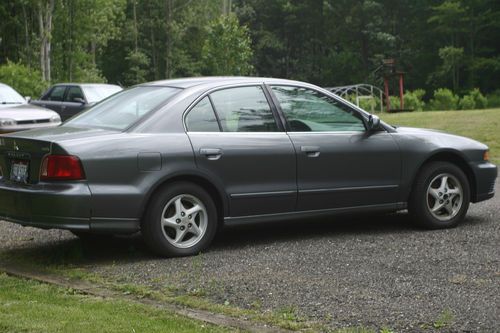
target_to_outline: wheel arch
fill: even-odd
[[[208,192],[213,199],[217,209],[218,221],[219,225],[222,225],[225,216],[227,216],[229,209],[227,196],[220,186],[216,185],[213,181],[209,180],[205,175],[194,172],[185,172],[183,173],[176,173],[162,179],[155,184],[148,192],[142,204],[141,211],[141,223],[144,216],[153,196],[162,188],[172,183],[183,181],[193,183],[201,187]]]
[[[473,199],[476,192],[476,181],[475,176],[472,169],[467,162],[465,158],[459,151],[453,150],[441,150],[443,151],[438,151],[427,157],[418,167],[412,178],[411,185],[407,195],[407,200],[408,200],[414,188],[415,184],[422,169],[426,165],[433,162],[439,161],[444,162],[448,162],[452,163],[458,167],[463,171],[466,176],[469,183],[470,195],[471,201],[475,200]]]

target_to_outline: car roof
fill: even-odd
[[[54,86],[110,86],[121,87],[118,85],[110,84],[100,83],[58,83],[53,85]]]
[[[211,77],[202,77],[184,78],[164,80],[145,83],[139,86],[166,86],[180,88],[188,88],[200,85],[211,85],[216,86],[221,84],[244,83],[259,83],[266,82],[271,83],[294,84],[305,84],[304,82],[282,79],[259,77],[231,76],[215,76]]]

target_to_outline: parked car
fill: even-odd
[[[140,231],[152,250],[163,256],[193,255],[206,249],[220,226],[260,221],[269,221],[360,212],[390,212],[407,209],[419,225],[432,229],[454,227],[464,219],[470,202],[478,202],[493,197],[497,167],[488,161],[488,146],[471,139],[435,131],[391,126],[326,90],[307,83],[279,79],[228,77],[180,79],[141,84],[113,96],[54,129],[36,130],[0,137],[0,165],[3,175],[0,185],[0,218],[27,226],[68,229],[79,235],[91,233],[131,233]]]
[[[48,89],[39,99],[30,101],[31,104],[37,105],[51,109],[57,112],[61,117],[63,121],[67,120],[83,110],[106,98],[111,95],[123,90],[120,86],[108,84],[87,84],[65,83],[63,84],[57,84]]]
[[[43,127],[54,127],[61,124],[61,119],[57,113],[37,106],[29,105],[25,99],[11,87],[0,82],[0,133],[4,133],[24,130]]]

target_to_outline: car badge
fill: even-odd
[[[16,143],[15,140],[13,144],[13,148],[15,151],[19,151],[19,147]]]

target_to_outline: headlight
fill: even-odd
[[[0,126],[13,126],[17,124],[15,120],[14,119],[4,118],[0,118]]]
[[[485,161],[489,161],[490,159],[490,157],[489,150],[488,150],[484,152],[483,156],[483,160]]]
[[[51,117],[50,120],[52,122],[60,122],[61,120],[60,116],[59,115],[55,115]]]

